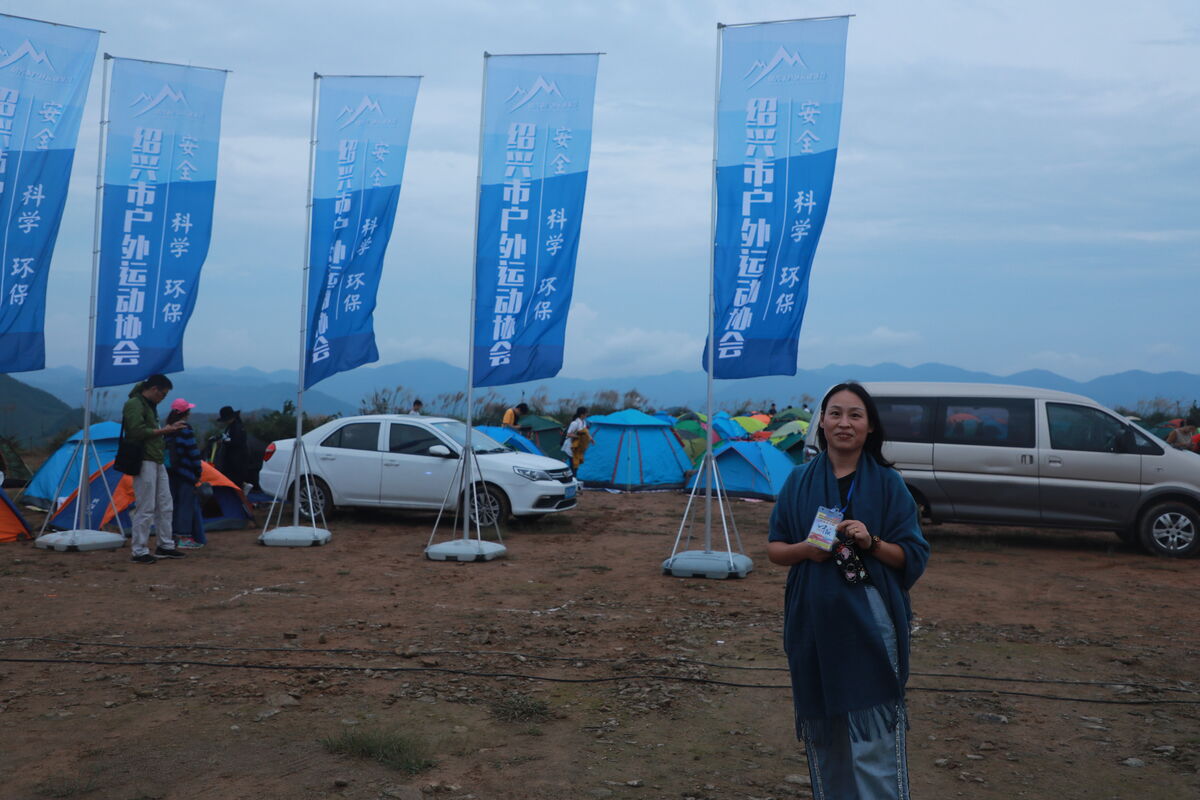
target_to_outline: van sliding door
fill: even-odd
[[[1037,523],[1040,519],[1039,488],[1033,400],[1016,398],[952,397],[939,399],[933,461],[937,483],[950,499],[956,519],[1004,523]]]

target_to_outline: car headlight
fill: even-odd
[[[551,479],[548,473],[543,470],[514,466],[513,471],[517,474],[531,481],[547,481]]]

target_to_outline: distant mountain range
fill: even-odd
[[[776,376],[714,383],[714,401],[718,407],[786,405],[820,397],[827,387],[843,380],[878,381],[938,381],[1004,383],[1060,390],[1084,395],[1111,407],[1135,408],[1139,402],[1161,397],[1187,407],[1200,396],[1200,375],[1182,372],[1153,373],[1130,371],[1080,382],[1040,369],[1001,376],[935,363],[908,367],[884,362],[873,366],[835,364],[816,370],[800,370],[796,376]],[[466,391],[466,371],[441,361],[426,359],[360,368],[331,377],[304,395],[304,409],[319,414],[355,414],[363,400],[377,390],[401,388],[424,401],[430,414],[439,412],[439,396]],[[176,386],[173,396],[182,396],[197,405],[197,413],[214,414],[226,404],[243,411],[280,408],[285,401],[296,399],[295,370],[267,372],[251,368],[227,369],[200,366],[172,376]],[[552,402],[564,397],[586,403],[602,390],[623,393],[635,389],[655,408],[687,407],[700,409],[705,403],[705,373],[677,371],[660,375],[585,379],[563,377],[499,388],[495,392],[509,402],[543,392]],[[67,366],[19,375],[20,381],[48,392],[68,406],[77,408],[83,404],[84,372]],[[114,387],[98,391],[95,406],[102,416],[114,417],[131,387]],[[0,388],[0,411],[16,403],[3,384]]]

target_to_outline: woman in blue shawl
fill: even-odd
[[[919,528],[917,508],[900,475],[882,455],[884,434],[877,409],[868,392],[857,383],[842,383],[830,390],[822,402],[817,436],[822,451],[811,463],[793,472],[782,489],[771,517],[768,554],[773,563],[790,566],[785,595],[784,644],[791,674],[797,736],[805,742],[815,800],[907,800],[909,794],[905,742],[907,724],[904,691],[909,672],[909,638],[911,615],[908,592],[925,569],[930,549]],[[823,521],[838,532],[832,553],[807,541],[820,513]]]

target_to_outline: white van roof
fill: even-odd
[[[1036,398],[1100,405],[1097,401],[1081,395],[1054,390],[1016,385],[962,382],[912,382],[863,382],[862,384],[872,396],[938,396],[955,397]]]

